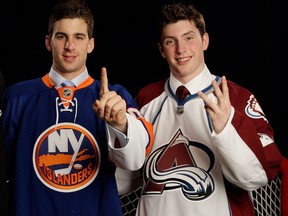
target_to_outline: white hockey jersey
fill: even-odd
[[[211,82],[214,78],[220,84],[222,79],[211,74],[206,66],[202,73],[185,85],[192,94],[181,103],[175,96],[175,92],[180,83],[171,75],[169,79],[150,84],[142,89],[136,97],[136,101],[144,117],[154,125],[155,141],[151,152],[147,158],[143,171],[143,191],[139,201],[136,216],[207,216],[250,215],[254,214],[253,206],[248,192],[264,185],[277,173],[281,160],[281,156],[273,140],[273,132],[262,110],[253,94],[228,80],[228,85],[232,107],[229,121],[223,131],[218,134],[214,132],[208,115],[204,107],[204,101],[196,94],[200,90],[217,102]],[[177,112],[184,108],[183,113]]]

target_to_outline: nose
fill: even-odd
[[[179,41],[178,40],[176,48],[176,52],[180,54],[186,51],[186,47],[184,43],[182,43]]]
[[[65,49],[70,49],[68,50],[73,49],[75,48],[75,44],[73,40],[72,39],[68,39],[65,44]]]

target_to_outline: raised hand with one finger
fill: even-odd
[[[126,107],[126,103],[124,99],[114,91],[109,91],[108,84],[107,71],[105,67],[104,66],[101,70],[101,77],[100,82],[101,82],[99,95],[99,99],[96,99],[94,103],[93,102],[92,107],[94,111],[97,115],[98,117],[104,120],[112,126],[122,132],[125,133],[127,132],[127,124]]]

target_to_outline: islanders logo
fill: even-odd
[[[33,164],[35,172],[42,183],[51,189],[61,192],[72,192],[80,190],[91,184],[98,174],[101,160],[98,144],[92,134],[80,125],[71,123],[62,123],[55,126],[55,125],[49,128],[42,133],[37,140],[34,146],[33,155]]]

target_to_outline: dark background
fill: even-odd
[[[206,64],[212,73],[220,76],[225,75],[231,80],[245,87],[255,94],[270,123],[274,129],[276,143],[283,154],[288,157],[287,118],[286,80],[284,77],[287,70],[284,66],[286,60],[287,36],[285,21],[287,13],[277,0],[272,6],[269,0],[264,1],[238,0],[232,1],[192,0],[202,12],[205,18],[210,39],[210,44],[206,54]],[[170,75],[167,66],[158,51],[155,33],[155,16],[163,3],[168,1],[128,1],[104,1],[88,0],[95,17],[95,48],[88,58],[87,65],[89,72],[94,78],[98,78],[102,66],[107,66],[109,82],[122,84],[135,96],[138,90],[144,85]],[[0,69],[3,73],[8,86],[16,82],[41,76],[49,71],[51,64],[51,53],[46,50],[44,42],[49,15],[55,0],[27,1],[13,0],[2,3],[0,7],[0,25],[1,29],[0,38]]]

